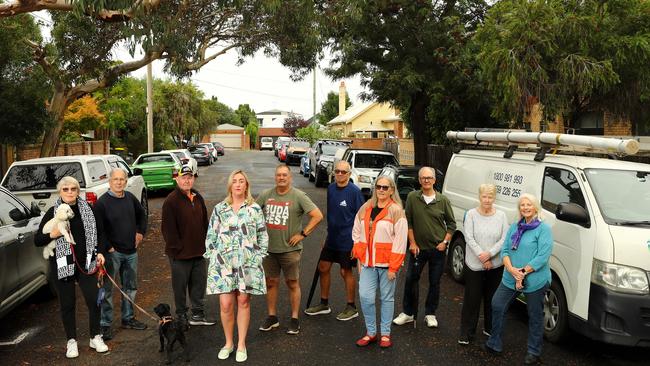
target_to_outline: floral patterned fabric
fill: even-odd
[[[209,259],[207,285],[207,294],[218,294],[236,291],[253,295],[260,295],[266,293],[265,277],[262,265],[262,258],[267,255],[268,243],[268,235],[262,210],[259,205],[255,203],[249,204],[243,203],[236,215],[229,203],[223,201],[216,205],[211,216],[207,233],[205,258]]]

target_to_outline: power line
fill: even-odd
[[[243,88],[239,88],[213,82],[196,78],[192,78],[193,81],[204,83],[225,88],[230,89],[237,90],[254,94],[264,95],[268,96],[284,98],[299,100],[308,101],[312,100],[309,98],[305,98],[282,95],[269,93],[253,90]]]

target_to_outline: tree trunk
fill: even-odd
[[[430,139],[425,118],[429,100],[426,94],[422,92],[419,92],[411,97],[411,101],[408,112],[411,123],[412,134],[414,142],[414,161],[416,165],[427,165],[427,145]]]
[[[57,149],[61,132],[64,124],[64,113],[69,104],[73,101],[67,93],[67,88],[63,86],[58,86],[56,88],[47,111],[52,119],[53,126],[45,131],[40,153],[40,157],[47,157],[56,156]]]

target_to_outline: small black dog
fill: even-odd
[[[167,342],[167,364],[171,364],[172,361],[171,356],[174,344],[177,340],[181,345],[183,349],[183,354],[185,362],[189,362],[190,360],[187,344],[184,331],[185,331],[184,326],[179,320],[174,320],[171,314],[169,305],[161,303],[154,308],[155,313],[160,317],[159,326],[160,347],[159,352],[163,352],[165,349],[165,339]]]

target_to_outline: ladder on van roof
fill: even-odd
[[[449,131],[445,134],[448,139],[467,144],[473,143],[477,146],[484,143],[488,146],[507,147],[503,158],[511,158],[515,150],[519,148],[526,149],[538,149],[534,161],[540,161],[544,160],[546,153],[551,150],[613,155],[636,155],[641,149],[638,141],[634,139],[622,139],[592,136],[539,132],[506,131],[502,132],[489,132],[481,131],[473,132]]]

